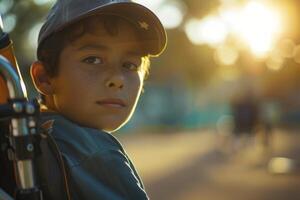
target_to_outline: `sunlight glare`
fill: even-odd
[[[193,19],[187,20],[184,28],[189,40],[196,45],[207,44],[213,47],[217,47],[230,39],[234,38],[238,44],[238,49],[242,49],[246,48],[250,50],[254,56],[260,59],[263,58],[267,58],[270,53],[275,47],[283,32],[282,16],[280,15],[279,11],[271,6],[255,0],[253,0],[243,5],[235,3],[235,4],[229,2],[220,6],[219,11],[217,15],[211,15],[207,16],[202,19]],[[283,45],[284,49],[282,53],[285,54],[284,57],[291,57],[291,53],[293,49],[293,45],[290,43],[284,43]],[[232,56],[232,61],[227,63],[234,63],[235,56]]]
[[[220,18],[213,16],[209,16],[201,20],[192,19],[188,21],[185,27],[185,30],[187,34],[189,39],[195,44],[208,44],[211,46],[215,46],[220,44],[224,42],[228,34],[228,30],[226,26]]]
[[[263,56],[270,51],[274,44],[275,39],[281,30],[280,29],[281,24],[280,23],[280,18],[278,14],[274,11],[257,2],[252,1],[247,4],[245,8],[241,11],[240,16],[237,21],[238,31],[239,35],[247,42],[253,53],[257,56]]]
[[[162,22],[162,23],[166,29],[172,29],[176,28],[180,25],[183,20],[184,10],[183,5],[176,2],[172,2],[174,3],[170,3],[166,4],[159,8],[157,12],[158,16]]]
[[[238,32],[238,20],[240,16],[240,12],[238,8],[232,8],[234,7],[230,8],[221,9],[219,15],[220,17],[230,29],[233,32]]]

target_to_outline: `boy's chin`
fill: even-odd
[[[114,132],[118,130],[124,126],[125,124],[124,122],[123,124],[115,125],[114,126],[100,127],[97,129],[102,130],[109,133]]]
[[[99,130],[105,131],[103,132],[111,133],[116,131],[120,129],[122,127],[117,127],[119,128],[111,128],[103,129],[103,128]]]
[[[97,129],[102,130],[106,132],[108,132],[110,133],[118,130],[124,126],[128,122],[131,117],[126,117],[128,118],[111,119],[102,121],[96,125],[97,127]]]

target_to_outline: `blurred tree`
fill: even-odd
[[[151,78],[153,77],[157,81],[164,81],[173,76],[180,76],[187,82],[189,86],[194,87],[198,87],[208,82],[215,71],[217,66],[213,59],[213,50],[206,46],[196,46],[191,43],[187,38],[184,32],[180,29],[176,29],[168,32],[168,45],[166,50],[158,60],[154,60],[152,69],[151,74],[152,72]]]

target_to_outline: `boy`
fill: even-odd
[[[149,67],[149,56],[159,56],[166,46],[166,36],[165,31],[159,20],[150,10],[143,6],[128,0],[59,0],[52,8],[45,23],[41,29],[39,35],[37,55],[38,60],[32,64],[31,75],[34,83],[42,98],[42,117],[41,122],[45,137],[49,138],[48,146],[42,145],[42,155],[37,160],[37,174],[45,199],[101,199],[105,200],[132,199],[148,199],[142,183],[133,165],[119,142],[110,133],[118,129],[128,121],[133,113],[142,90],[143,82]]]

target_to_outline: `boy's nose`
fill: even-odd
[[[124,79],[123,75],[119,74],[115,74],[113,75],[107,80],[105,84],[106,86],[107,87],[113,89],[123,89],[124,85]]]

